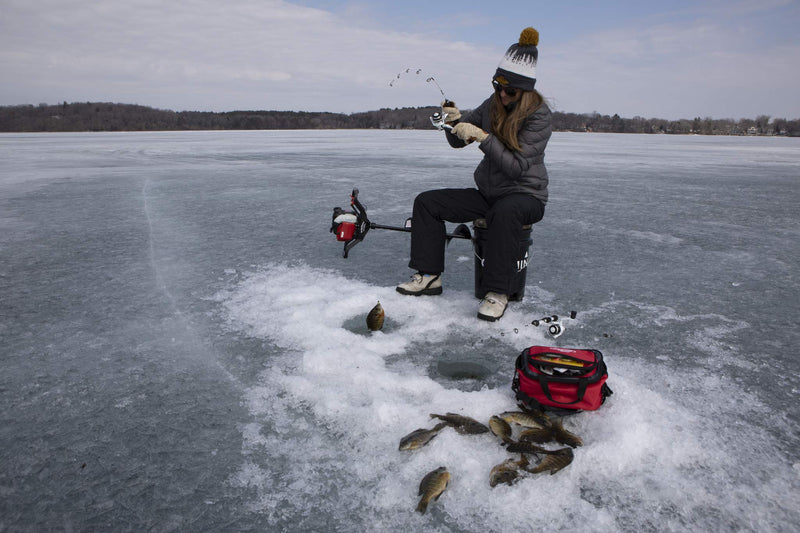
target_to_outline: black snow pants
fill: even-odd
[[[412,215],[410,267],[422,273],[437,274],[444,271],[446,234],[445,222],[464,223],[485,217],[488,227],[488,240],[484,255],[483,286],[485,290],[509,295],[511,282],[516,271],[516,255],[523,232],[522,227],[540,221],[544,214],[544,204],[538,199],[528,194],[512,194],[501,197],[490,202],[475,188],[463,189],[442,189],[423,192],[415,198]]]

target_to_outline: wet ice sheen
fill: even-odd
[[[0,226],[3,368],[0,378],[0,529],[129,530],[513,531],[529,529],[615,531],[791,531],[798,522],[797,372],[792,365],[800,298],[797,279],[800,148],[794,139],[771,139],[555,134],[547,152],[553,185],[545,219],[535,227],[525,300],[494,325],[476,320],[469,244],[450,244],[442,297],[412,298],[396,294],[394,285],[407,277],[408,235],[375,229],[345,260],[328,227],[333,206],[344,206],[354,185],[374,221],[401,225],[421,187],[467,186],[479,152],[450,150],[438,132],[202,132],[0,136]],[[585,440],[571,465],[555,475],[532,476],[513,486],[488,487],[491,467],[508,457],[491,434],[462,436],[447,428],[421,451],[398,452],[399,438],[419,427],[433,427],[428,413],[454,411],[488,422],[489,416],[515,407],[509,387],[514,357],[532,343],[603,350],[615,393],[598,412],[575,415],[564,423]],[[420,478],[438,466],[448,466],[452,484],[424,517],[414,512]],[[579,311],[556,341],[529,323],[533,318]],[[384,328],[371,334],[363,321],[377,299],[387,312]]]

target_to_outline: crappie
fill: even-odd
[[[510,485],[519,478],[519,469],[524,469],[529,465],[529,461],[523,454],[519,460],[509,459],[493,467],[490,474],[490,486],[494,487],[500,483],[504,483]]]
[[[452,413],[447,413],[446,415],[430,414],[431,418],[437,418],[444,421],[458,432],[464,434],[476,434],[485,433],[490,431],[488,427],[469,417]]]
[[[551,475],[557,472],[567,466],[573,461],[574,455],[571,448],[565,448],[549,452],[535,468],[528,469],[529,472],[534,473],[544,472],[549,470]]]
[[[441,429],[447,426],[447,423],[441,422],[431,429],[420,428],[413,431],[401,439],[399,447],[400,451],[419,449],[429,443],[438,433]]]
[[[418,494],[421,498],[416,509],[419,512],[424,514],[430,501],[436,501],[444,491],[449,483],[450,479],[450,474],[445,467],[439,467],[424,476],[420,483]]]
[[[368,314],[366,319],[366,323],[368,327],[371,331],[376,331],[381,329],[384,323],[385,316],[385,312],[381,305],[379,301],[378,301]]]

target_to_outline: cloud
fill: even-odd
[[[745,28],[710,24],[704,20],[691,23],[669,24],[633,29],[629,28],[591,33],[571,42],[550,48],[547,62],[540,62],[541,75],[561,110],[577,112],[593,111],[630,117],[636,115],[673,119],[712,116],[719,118],[739,118],[767,114],[789,118],[800,116],[800,104],[786,107],[791,100],[775,99],[774,95],[787,88],[800,88],[800,73],[796,67],[800,53],[800,46],[780,44],[756,48],[747,37]]]
[[[4,0],[0,12],[0,68],[4,78],[0,90],[0,104],[76,101],[107,101],[133,103],[178,110],[276,109],[349,112],[398,107],[432,105],[443,99],[435,85],[424,81],[433,75],[446,94],[464,108],[476,107],[490,92],[489,81],[509,41],[486,45],[491,28],[473,29],[483,20],[475,13],[448,18],[447,31],[430,31],[429,18],[441,24],[441,17],[426,17],[416,25],[378,16],[373,7],[349,3],[336,13],[275,0],[186,1],[132,0],[118,3],[96,0],[66,3],[61,0]],[[615,17],[593,24],[569,41],[551,39],[540,49],[537,86],[560,110],[666,118],[723,117],[738,118],[766,114],[794,119],[800,115],[800,101],[792,95],[800,85],[800,45],[773,37],[770,17],[789,17],[797,9],[785,0],[766,0],[757,5],[740,1],[732,12],[716,1],[673,12],[664,11],[614,27]],[[519,27],[517,16],[494,13],[493,27]],[[407,67],[423,67],[421,76],[404,76],[390,87],[388,83]],[[397,20],[413,21],[413,10],[399,9]]]
[[[410,79],[390,90],[389,81],[406,66],[422,66],[445,87],[465,86],[471,81],[455,61],[443,66],[442,56],[468,57],[471,65],[486,65],[490,55],[468,44],[354,25],[331,13],[276,0],[266,1],[235,0],[223,3],[208,0],[166,3],[142,0],[113,3],[91,0],[79,4],[47,1],[34,4],[10,0],[4,10],[0,64],[9,82],[0,92],[2,100],[29,95],[18,103],[30,103],[30,94],[40,101],[85,100],[128,101],[170,108],[224,110],[247,108],[347,111],[434,104],[442,98],[433,85]],[[481,93],[488,93],[488,81]],[[484,70],[487,81],[492,72]]]

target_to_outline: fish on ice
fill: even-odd
[[[438,434],[440,430],[448,425],[445,422],[441,422],[431,429],[420,428],[413,431],[401,439],[399,447],[399,451],[413,450],[418,449],[426,445]]]
[[[507,422],[498,416],[494,415],[489,419],[489,427],[492,433],[503,441],[503,443],[507,443],[512,442],[512,428]]]
[[[548,454],[552,451],[527,441],[519,441],[515,442],[511,441],[506,448],[507,452],[527,454]]]
[[[436,418],[442,420],[453,428],[458,432],[462,434],[477,434],[486,433],[491,430],[485,425],[470,417],[456,414],[454,413],[447,413],[446,415],[434,414],[430,414],[430,418]]]
[[[555,440],[552,428],[530,428],[521,432],[518,437],[519,441],[530,442],[541,444],[554,441]]]
[[[548,453],[536,467],[527,469],[530,473],[538,473],[548,471],[552,475],[569,465],[573,461],[574,455],[571,448],[564,448],[552,451]]]
[[[421,498],[416,509],[419,512],[424,514],[426,511],[430,502],[437,500],[448,486],[450,479],[450,474],[446,467],[442,466],[426,474],[420,482],[418,494]]]
[[[578,436],[564,428],[563,421],[559,419],[551,422],[550,427],[527,429],[521,432],[518,437],[519,441],[538,443],[557,442],[561,444],[565,444],[573,448],[584,445],[582,439]]]
[[[528,467],[530,463],[524,454],[519,460],[509,459],[493,467],[490,473],[490,486],[493,487],[502,483],[510,485],[519,479],[520,469],[524,469]]]
[[[507,411],[502,413],[498,416],[510,424],[512,423],[529,428],[542,428],[549,427],[551,423],[550,419],[543,413],[515,411]]]

